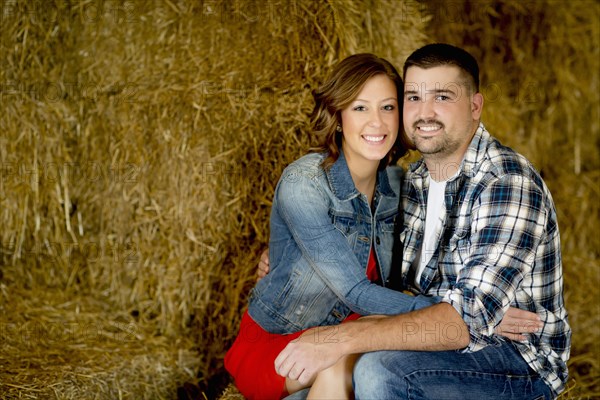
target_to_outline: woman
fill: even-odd
[[[334,325],[362,315],[403,313],[433,304],[437,300],[423,296],[414,297],[385,288],[390,275],[393,243],[394,222],[398,212],[399,186],[392,188],[385,169],[391,159],[404,154],[407,148],[407,140],[401,131],[400,114],[403,85],[399,74],[389,62],[370,54],[358,54],[346,58],[336,66],[328,80],[314,93],[315,103],[311,120],[313,129],[320,141],[317,151],[300,158],[285,169],[276,188],[270,223],[270,272],[251,292],[249,308],[243,317],[238,337],[226,356],[225,367],[235,378],[236,387],[248,398],[279,398],[303,388],[300,382],[277,376],[273,362],[281,350],[307,328],[323,325]],[[347,359],[317,377],[308,397],[348,397],[351,389],[351,368],[353,360]]]

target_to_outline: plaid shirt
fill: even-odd
[[[415,285],[415,272],[411,265],[421,248],[425,221],[428,187],[428,170],[423,160],[412,165],[403,184],[404,229],[399,236],[404,246],[402,276],[404,287],[418,293],[440,296],[457,310],[469,327],[470,343],[464,352],[473,352],[507,339],[494,335],[494,330],[510,306],[538,313],[545,325],[541,332],[527,335],[528,341],[514,343],[530,367],[537,372],[557,394],[564,389],[568,374],[566,363],[569,357],[571,333],[563,300],[563,283],[559,233],[553,201],[548,189],[540,176],[526,159],[509,148],[503,146],[480,125],[461,163],[459,174],[447,182],[445,194],[445,209],[441,210],[442,228],[437,234],[437,248],[421,250],[432,252],[432,257],[422,273],[419,285]]]

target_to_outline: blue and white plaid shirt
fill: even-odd
[[[476,351],[505,339],[494,335],[494,330],[510,306],[534,312],[542,318],[545,326],[540,332],[528,335],[528,341],[515,343],[521,354],[531,368],[537,372],[557,394],[563,390],[568,376],[567,361],[569,357],[571,333],[563,300],[563,283],[559,231],[552,197],[540,175],[523,156],[502,145],[480,124],[460,166],[459,174],[447,182],[445,194],[445,209],[441,211],[442,229],[438,234],[437,248],[421,250],[432,252],[432,257],[422,274],[419,285],[414,283],[415,272],[411,265],[421,249],[425,221],[428,187],[428,170],[423,160],[412,165],[403,183],[404,228],[400,236],[404,249],[402,275],[404,286],[416,293],[439,296],[457,310],[469,327],[470,343],[464,352]]]

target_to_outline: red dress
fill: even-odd
[[[288,343],[300,336],[305,330],[286,335],[272,334],[266,331],[252,319],[246,311],[243,315],[238,335],[234,343],[227,353],[224,361],[226,370],[234,377],[236,388],[248,399],[259,399],[263,400],[274,399],[281,399],[289,395],[285,389],[285,378],[280,376],[275,372],[274,363],[275,359]],[[373,250],[371,250],[366,273],[368,279],[373,282],[378,282],[379,276],[376,261]],[[352,312],[343,322],[357,320],[361,316]]]

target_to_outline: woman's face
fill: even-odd
[[[383,159],[392,148],[397,138],[399,127],[399,112],[397,90],[394,82],[385,75],[381,74],[368,79],[353,102],[341,112],[343,136],[342,146],[347,162],[357,165],[364,165],[371,162],[379,166],[379,161]]]

